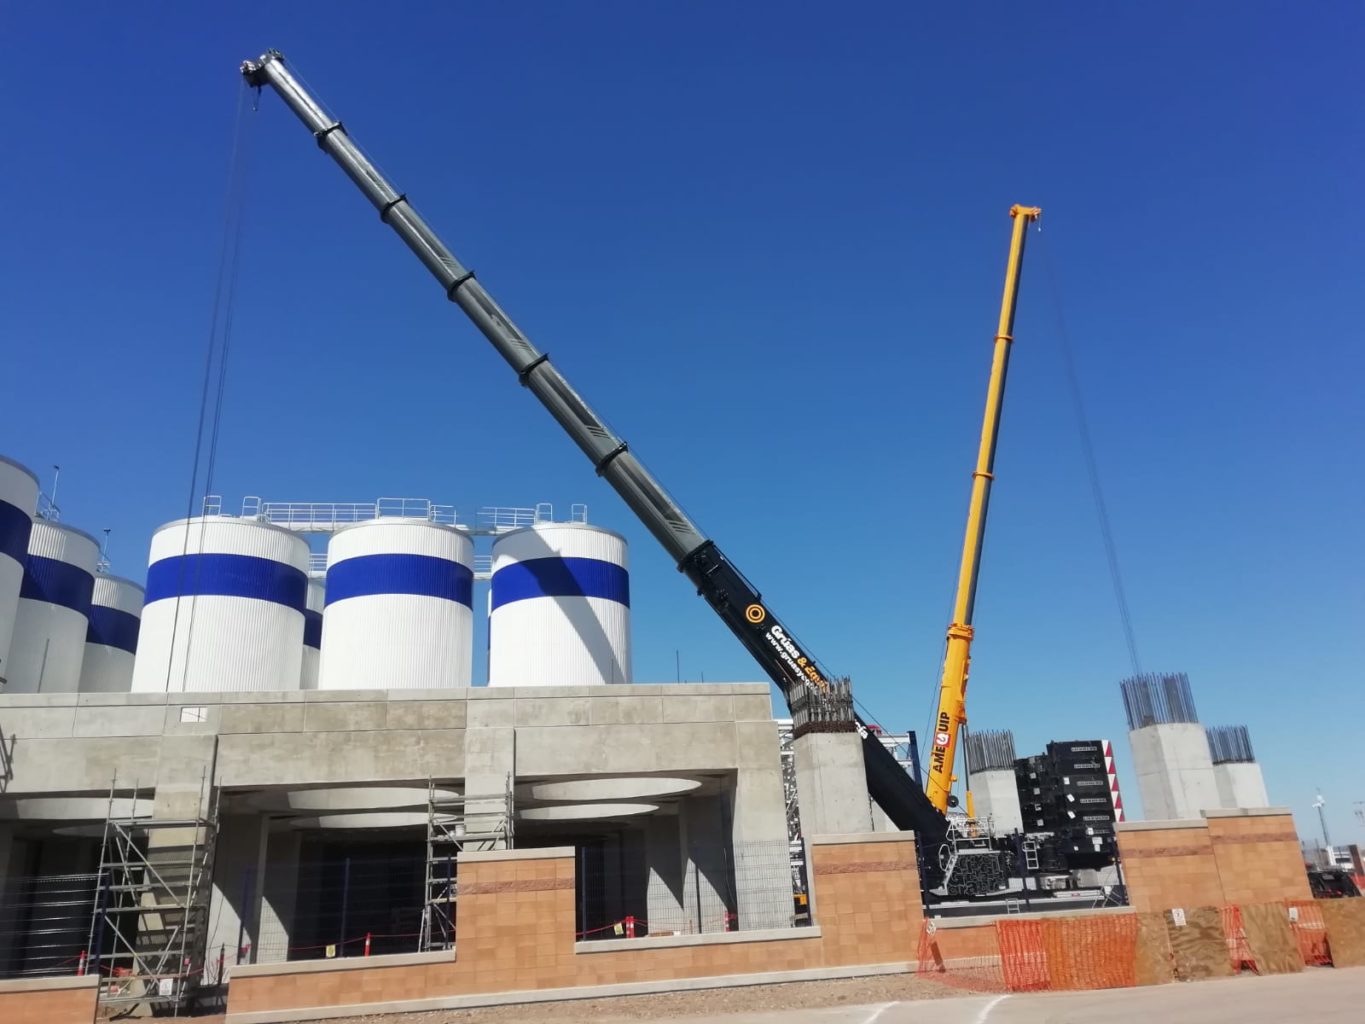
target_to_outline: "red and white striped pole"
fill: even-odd
[[[372,937],[371,933],[367,932],[364,941],[364,949],[363,956],[367,958],[371,956],[371,943]]]
[[[79,976],[85,976],[87,968],[87,950],[82,950],[79,955],[76,974]]]
[[[629,915],[625,918],[626,938],[636,938],[636,932],[635,928],[636,924],[636,919],[633,915]]]

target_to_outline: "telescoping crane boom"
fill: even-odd
[[[980,443],[973,481],[952,621],[947,631],[947,644],[926,779],[926,795],[937,810],[944,814],[953,802],[954,765],[959,736],[966,723],[965,697],[969,672],[974,610],[994,464],[1022,264],[1028,225],[1042,214],[1038,208],[1015,205],[1010,211],[1013,227],[998,329],[996,334]]]
[[[393,229],[436,279],[448,299],[459,306],[538,399],[659,542],[784,695],[789,707],[831,693],[831,678],[765,604],[761,595],[657,482],[623,440],[610,429],[541,351],[528,340],[476,279],[352,141],[342,123],[328,114],[294,77],[278,52],[272,51],[240,67],[249,85],[273,88],[378,211],[381,221]],[[915,830],[928,849],[934,849],[946,833],[946,819],[880,741],[843,702],[830,701],[831,712],[821,714],[820,729],[858,731],[862,739],[869,794],[898,828]]]

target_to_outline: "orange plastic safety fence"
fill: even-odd
[[[1044,943],[1043,922],[1038,920],[1017,920],[1001,919],[996,921],[996,932],[1000,950],[1003,977],[1006,988],[1012,992],[1041,991],[1049,989],[1048,959]]]
[[[1291,926],[1305,965],[1312,966],[1331,966],[1333,962],[1328,941],[1326,925],[1321,909],[1315,901],[1287,900]]]
[[[1138,922],[1134,913],[1088,917],[1048,919],[1042,922],[1049,988],[1054,991],[1099,989],[1136,986],[1136,953]]]
[[[1220,908],[1222,926],[1226,941],[1231,965],[1234,972],[1240,973],[1244,968],[1257,973],[1257,965],[1249,947],[1240,906],[1228,905]]]
[[[974,992],[1005,992],[1005,985],[1001,970],[1000,956],[981,942],[964,943],[962,950],[954,950],[951,941],[941,942],[941,932],[933,921],[926,920],[922,923],[917,954],[917,973],[953,987]]]

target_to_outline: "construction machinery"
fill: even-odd
[[[781,691],[799,726],[822,732],[856,732],[860,735],[869,795],[898,829],[916,831],[929,877],[940,872],[948,862],[946,803],[934,803],[882,742],[881,737],[854,712],[848,681],[833,678],[767,605],[760,593],[711,539],[707,537],[657,481],[621,437],[615,434],[538,348],[526,336],[400,193],[353,142],[343,124],[306,91],[275,50],[240,67],[249,85],[272,88],[312,133],[320,148],[332,157],[436,280],[447,298],[459,307],[514,370],[520,383],[533,393],[650,532]],[[1018,258],[1013,256],[1006,294],[1010,310],[999,333],[1007,337],[1018,278]],[[997,364],[992,376],[996,424],[1005,358],[997,348]],[[1017,207],[1014,253],[1022,253],[1021,227],[1037,214]],[[939,764],[952,764],[946,748]],[[984,521],[984,494],[979,518]]]
[[[927,767],[925,791],[930,803],[943,815],[958,802],[952,792],[957,746],[967,722],[965,700],[970,668],[974,611],[1003,402],[1027,229],[1041,214],[1040,208],[1015,205],[1010,210],[1013,228],[1004,289],[989,381],[977,462],[972,475],[972,488],[952,620],[948,630],[939,699]],[[974,817],[969,788],[966,815]]]

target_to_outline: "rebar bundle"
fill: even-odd
[[[1206,732],[1211,758],[1214,764],[1239,763],[1252,763],[1256,761],[1246,725],[1229,726],[1207,727]]]
[[[1008,730],[984,730],[968,733],[966,740],[966,752],[969,771],[973,773],[1000,769],[1013,770],[1016,757],[1012,732]]]
[[[1197,723],[1198,719],[1187,674],[1182,673],[1147,673],[1131,677],[1120,682],[1130,731],[1155,724]]]

